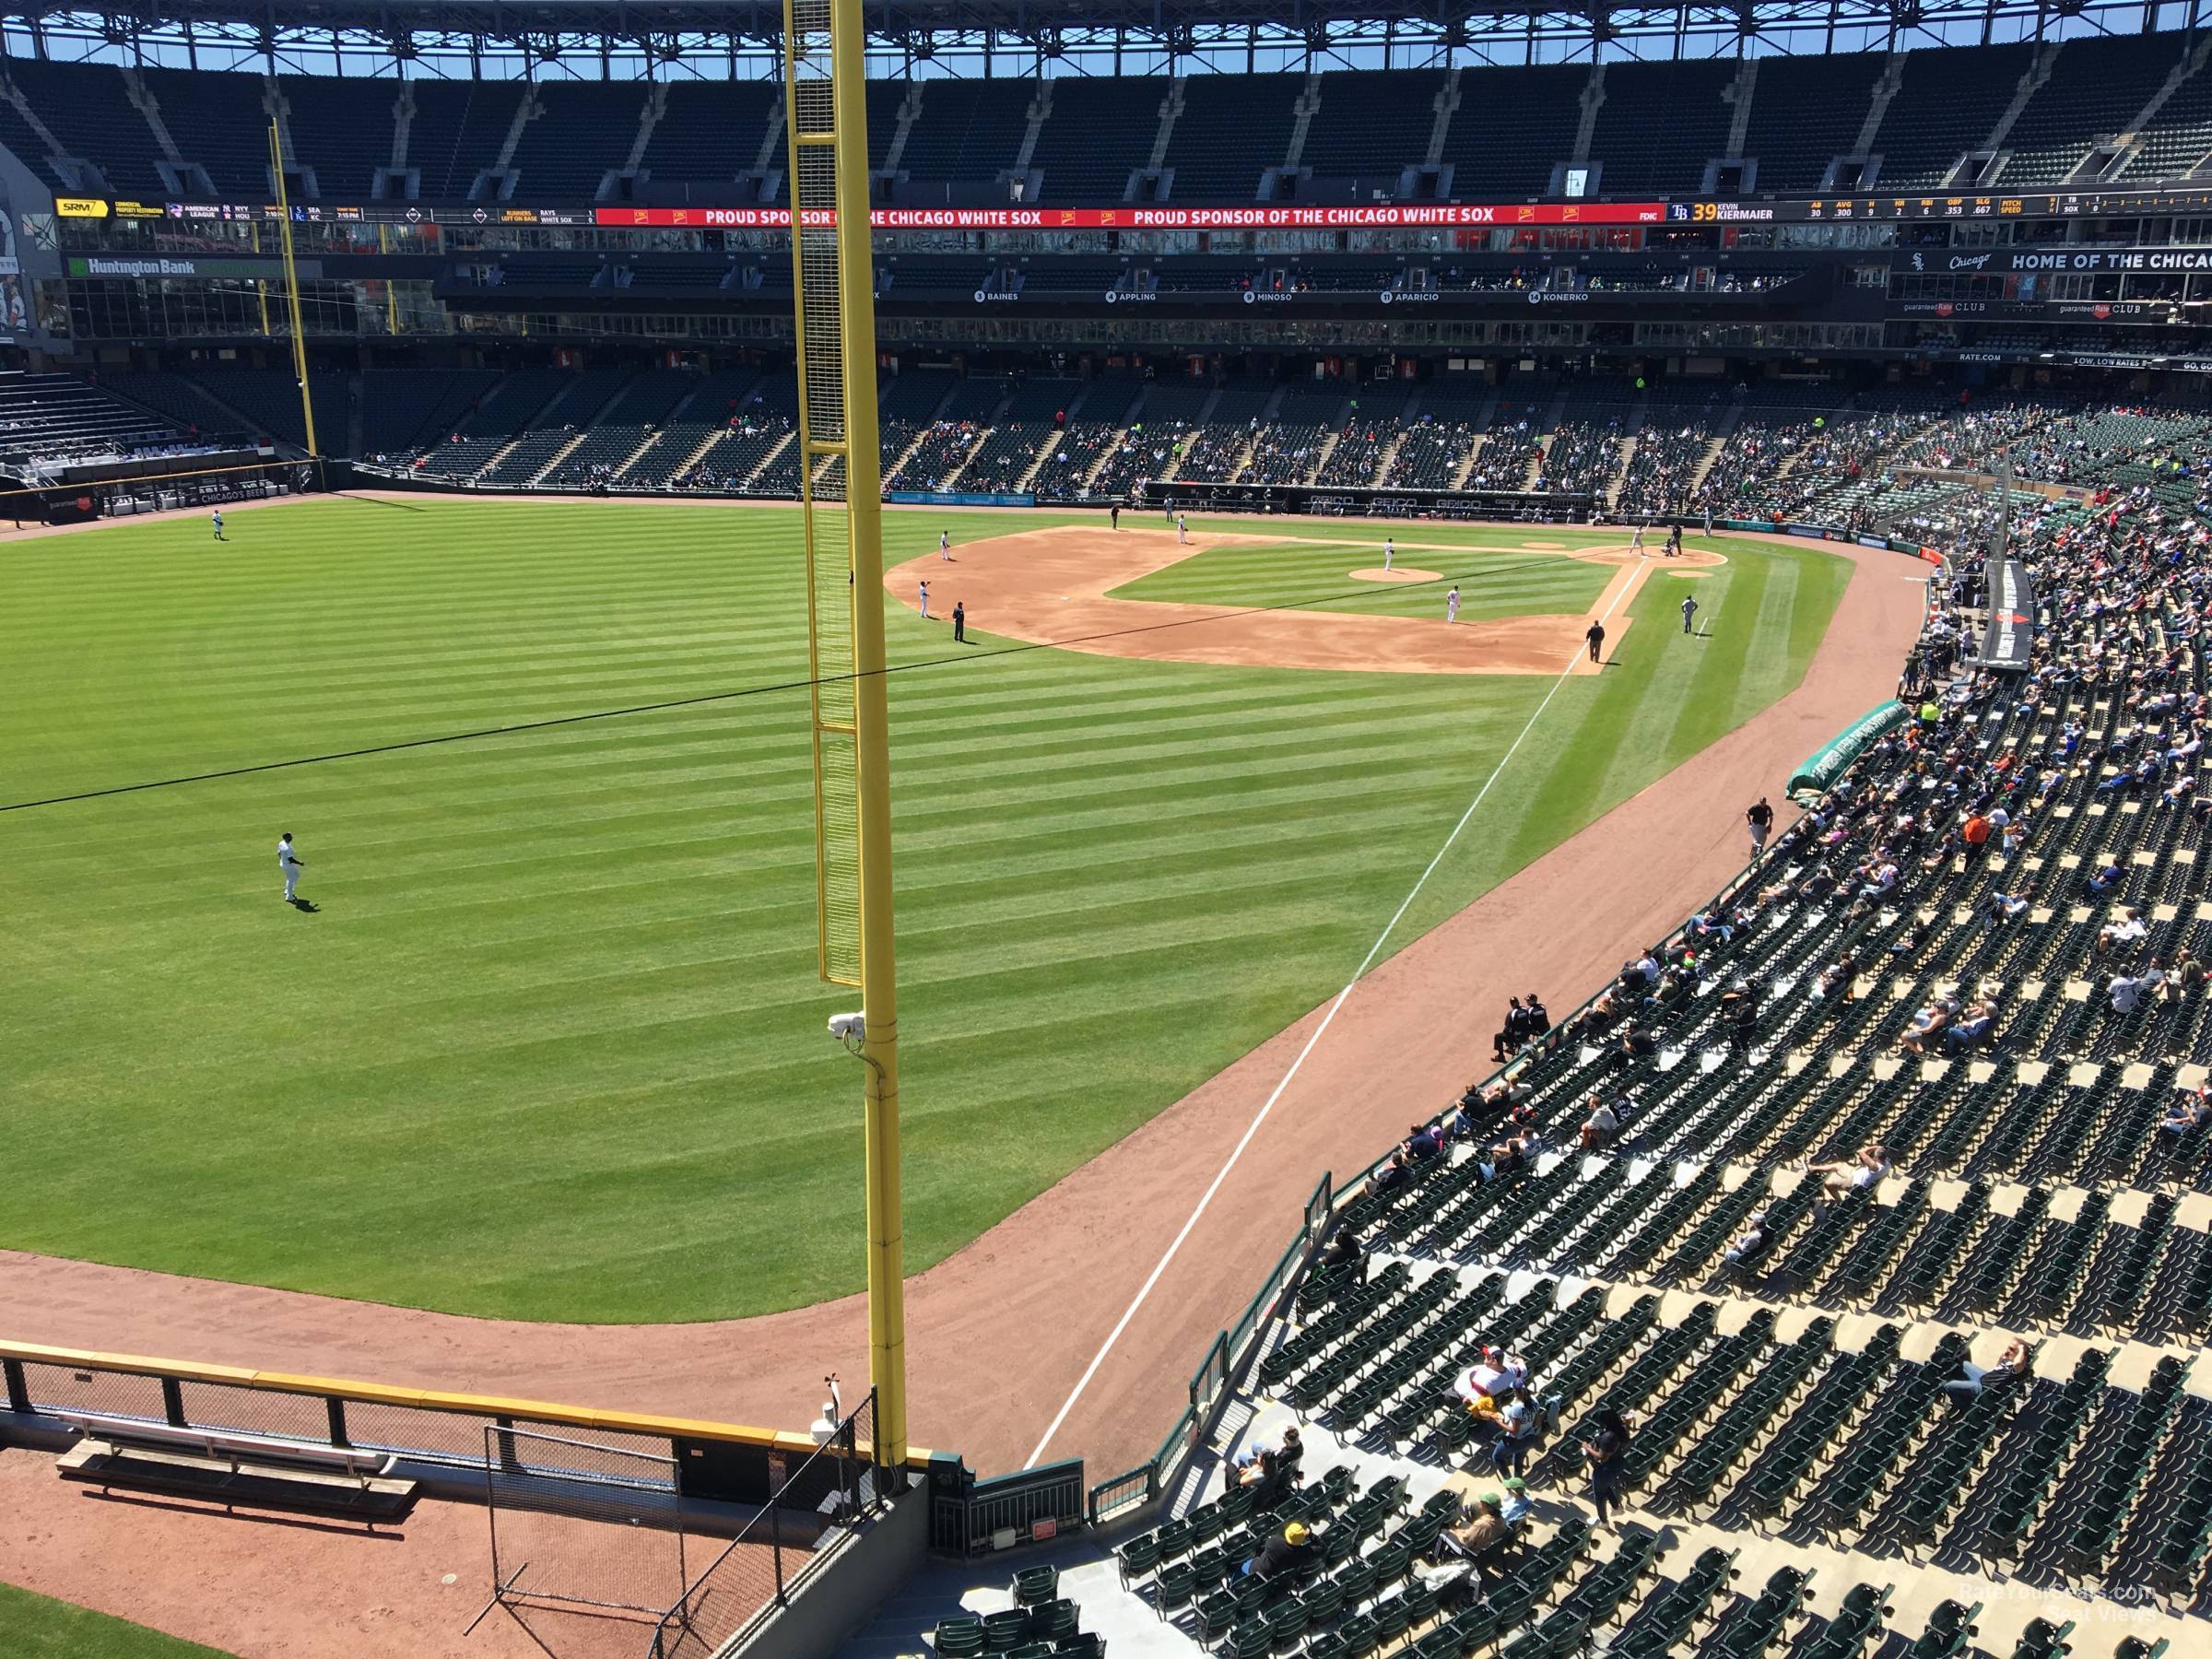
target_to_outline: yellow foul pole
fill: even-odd
[[[867,1271],[871,1380],[877,1394],[876,1442],[890,1468],[903,1465],[908,1441],[904,1344],[902,1224],[878,438],[865,95],[865,35],[860,0],[785,0],[787,115],[800,408],[799,445],[803,529],[807,556],[814,702],[818,914],[822,976],[862,990]]]
[[[270,157],[278,201],[282,258],[287,289],[294,368],[301,403],[307,452],[312,458],[319,455],[310,389],[299,282],[278,125],[273,122],[269,128]]]

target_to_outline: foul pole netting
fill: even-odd
[[[867,529],[854,519],[875,512],[879,488],[877,417],[872,396],[848,399],[849,325],[865,320],[865,384],[873,391],[872,319],[849,316],[847,235],[837,214],[840,169],[865,165],[865,137],[855,156],[850,136],[840,132],[833,74],[833,0],[786,0],[786,100],[790,190],[797,221],[794,235],[795,333],[798,346],[800,493],[806,559],[816,800],[819,969],[824,980],[853,987],[862,984],[854,606],[861,599],[854,553]],[[865,224],[856,257],[864,278],[868,267]]]

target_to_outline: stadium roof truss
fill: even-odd
[[[1566,7],[1497,4],[1396,5],[1381,0],[866,0],[872,70],[888,76],[1188,73],[1636,59],[1847,51],[2196,28],[2212,0],[1747,0],[1744,4]],[[782,9],[778,0],[534,0],[378,5],[367,0],[175,0],[134,11],[60,7],[0,14],[0,41],[7,55],[277,73],[540,79],[747,78],[778,73]]]

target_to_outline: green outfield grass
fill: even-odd
[[[1451,587],[1461,589],[1460,620],[1469,622],[1524,615],[1583,614],[1597,600],[1616,571],[1608,566],[1503,546],[1445,554],[1430,546],[1407,548],[1404,540],[1430,541],[1422,526],[1401,537],[1394,569],[1435,571],[1437,580],[1392,583],[1349,580],[1348,571],[1382,565],[1380,544],[1296,541],[1271,547],[1218,548],[1198,554],[1115,590],[1112,596],[1125,599],[1299,608],[1441,619]],[[1618,535],[1599,545],[1617,545]]]
[[[0,1583],[0,1655],[7,1659],[224,1659],[219,1651]]]
[[[17,802],[689,698],[714,700],[0,813],[0,902],[11,951],[0,985],[0,1107],[15,1128],[0,1245],[475,1313],[612,1322],[709,1318],[800,1305],[859,1287],[859,1071],[821,1031],[853,996],[814,979],[811,818],[798,516],[785,510],[335,500],[232,514],[227,547],[192,519],[9,545],[2,799]],[[994,651],[986,631],[956,661],[945,628],[891,607],[892,680],[910,1269],[938,1260],[1336,990],[1549,688],[1548,679],[1260,671],[1128,662],[1049,650]],[[1733,543],[1730,565],[1697,585],[1712,637],[1679,639],[1675,580],[1655,575],[1607,673],[1567,682],[1394,941],[1399,946],[1794,685],[1849,573],[1832,556]],[[1401,555],[1461,581],[1470,604],[1572,610],[1589,568],[1507,551],[1534,533],[1421,530],[1466,550]],[[1151,580],[1249,604],[1297,599],[1373,554],[1382,533],[1335,525],[1280,570],[1216,553]],[[1058,521],[1050,516],[892,514],[888,558]],[[315,915],[281,905],[274,841],[297,831]]]

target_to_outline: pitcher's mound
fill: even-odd
[[[1353,570],[1347,573],[1351,580],[1377,582],[1427,582],[1444,580],[1439,572],[1412,567],[1396,567],[1386,570],[1380,566]]]

